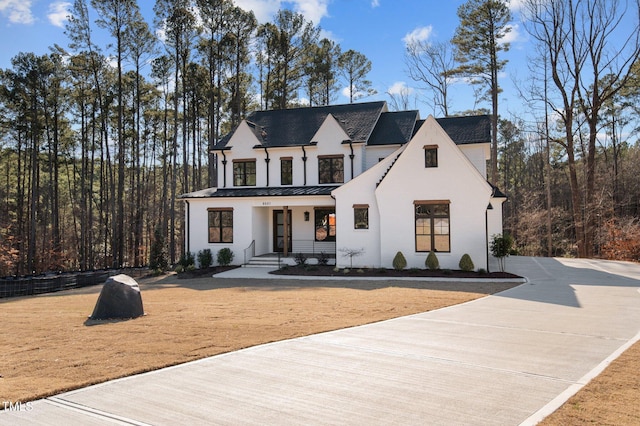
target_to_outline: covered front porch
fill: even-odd
[[[270,205],[253,207],[252,211],[253,225],[252,240],[250,245],[245,249],[244,258],[246,264],[250,259],[260,256],[268,256],[284,259],[293,258],[297,253],[302,253],[309,258],[315,258],[323,254],[335,258],[336,248],[336,217],[334,205],[319,205],[284,205],[280,206]]]

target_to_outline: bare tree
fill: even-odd
[[[406,48],[405,59],[408,74],[414,81],[422,83],[427,87],[424,88],[433,94],[433,107],[445,116],[449,116],[449,89],[456,67],[453,49],[450,43],[433,43],[426,41],[417,40],[409,43]]]
[[[547,100],[549,106],[561,120],[565,137],[556,141],[562,145],[567,155],[573,216],[578,254],[581,258],[592,256],[596,220],[593,210],[596,162],[596,143],[598,136],[598,118],[607,101],[613,97],[626,85],[632,74],[632,66],[640,56],[640,35],[637,17],[640,13],[640,4],[634,1],[630,11],[627,2],[613,0],[606,3],[584,0],[525,0],[526,31],[538,42],[541,51],[547,56],[554,92]],[[580,128],[581,122],[586,123],[587,132],[586,143],[576,139],[576,129]],[[581,158],[585,163],[584,186],[580,185],[577,163]],[[631,13],[635,16],[634,23],[630,28],[623,28],[622,23]]]

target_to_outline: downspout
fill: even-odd
[[[305,149],[304,145],[301,146],[303,153],[303,158],[302,156],[303,164],[303,170],[304,186],[308,185],[307,184],[307,166],[306,168],[307,162],[307,158]]]
[[[223,163],[223,187],[226,188],[227,177],[226,176],[226,167],[227,163],[226,156],[223,150],[221,152],[223,156],[222,165]]]
[[[266,165],[266,185],[268,188],[269,184],[269,167],[270,159],[267,147],[264,147],[264,148],[266,155],[265,161]]]
[[[486,247],[486,258],[487,272],[490,272],[489,263],[489,236],[488,231],[489,233],[488,226],[488,211],[494,208],[493,207],[490,202],[485,211],[485,225]]]
[[[349,155],[351,167],[351,180],[355,179],[354,178],[354,156],[355,158],[352,141],[350,139],[349,143],[351,154]]]

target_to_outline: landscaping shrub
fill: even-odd
[[[434,271],[439,269],[440,268],[439,261],[434,251],[430,251],[426,259],[425,264],[429,270],[430,270]]]
[[[325,252],[321,252],[317,258],[318,264],[321,265],[327,265],[329,260],[329,258]]]
[[[233,260],[234,256],[234,254],[232,250],[228,248],[223,248],[218,251],[217,256],[217,263],[222,266],[226,266],[230,265]]]
[[[402,270],[407,267],[407,262],[405,257],[404,256],[401,251],[398,251],[393,260],[392,264],[394,269],[398,271]]]
[[[213,262],[212,253],[210,249],[204,249],[200,251],[199,250],[197,257],[198,257],[198,261],[200,268],[204,269],[209,268],[212,264]]]
[[[158,226],[154,232],[154,236],[152,244],[150,249],[149,262],[149,268],[153,271],[162,271],[167,268],[168,264],[164,251],[164,238],[161,230]]]
[[[297,253],[294,258],[296,265],[301,266],[305,266],[307,263],[307,259],[306,255],[300,252],[301,253]]]
[[[183,253],[178,261],[178,265],[182,266],[183,270],[186,270],[189,266],[194,265],[195,265],[195,258],[193,253],[189,252],[184,252],[186,253]]]
[[[465,253],[461,258],[459,263],[459,267],[462,271],[469,272],[474,270],[474,264],[471,258],[468,254]]]

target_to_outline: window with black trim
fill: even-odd
[[[335,209],[315,209],[315,241],[336,241],[336,218]]]
[[[208,243],[233,243],[233,209],[208,209]]]
[[[334,183],[344,183],[344,156],[318,156],[319,184]]]
[[[415,201],[415,224],[416,252],[427,252],[431,251],[440,252],[450,252],[450,207],[447,201]]]
[[[438,167],[438,147],[436,146],[426,146],[424,147],[425,155],[425,167],[428,168],[433,168]]]
[[[353,205],[354,213],[354,229],[369,229],[369,219],[368,215],[369,205]]]
[[[292,185],[292,158],[281,158],[281,185]]]
[[[256,160],[238,160],[233,162],[234,186],[256,186]]]

